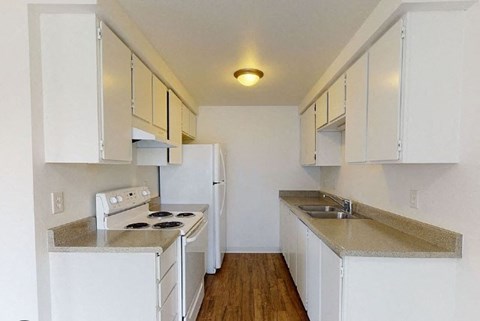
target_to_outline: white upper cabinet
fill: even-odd
[[[369,81],[370,87],[368,93],[368,159],[372,161],[393,160],[399,160],[400,128],[400,100],[402,57],[402,38],[403,20],[400,20],[377,41],[369,50],[370,61],[369,70]]]
[[[153,93],[153,116],[152,125],[157,129],[159,134],[162,139],[166,140],[167,138],[168,122],[167,117],[167,113],[168,95],[167,97],[168,90],[166,86],[155,76],[153,76],[153,81],[152,85]]]
[[[367,111],[368,79],[368,53],[362,56],[358,61],[347,70],[347,83],[346,106],[346,118],[345,139],[345,158],[346,162],[366,162]]]
[[[189,108],[182,104],[182,133],[187,140],[195,139],[196,135],[196,124],[197,118],[196,116]]]
[[[168,149],[168,164],[182,164],[182,102],[175,93],[170,89],[168,94],[169,124],[169,140],[178,147]]]
[[[132,119],[132,124],[133,128],[138,129],[154,136],[156,140],[164,142],[167,140],[167,132],[168,128],[167,121],[167,88],[136,55],[132,55]]]
[[[134,116],[146,122],[147,123],[151,123],[153,115],[152,88],[152,73],[144,63],[136,56],[132,54],[132,71],[133,89],[132,102],[133,100],[132,112]]]
[[[40,20],[42,76],[44,122],[45,162],[76,163],[130,163],[132,158],[131,127],[131,51],[103,22],[98,22],[94,14],[42,14]]]
[[[328,90],[328,101],[329,99],[328,108],[328,121],[331,122],[344,115],[345,113],[345,75],[341,75],[335,82]]]
[[[316,145],[316,139],[315,116],[315,104],[313,104],[300,116],[301,138],[301,164],[305,166],[312,166],[316,165],[316,159],[315,155]]]
[[[455,11],[449,12],[411,12],[389,29],[369,50],[369,60],[367,154],[367,161],[410,163],[454,163],[459,161],[459,127],[460,111],[456,105],[461,97],[461,81],[460,77],[462,56],[463,13]]]
[[[315,104],[316,106],[316,128],[318,129],[327,124],[328,122],[328,92],[326,92],[318,98]]]

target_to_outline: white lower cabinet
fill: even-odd
[[[307,266],[307,296],[308,300],[306,308],[308,316],[310,320],[320,320],[321,291],[320,285],[321,261],[321,251],[322,241],[313,233],[307,229],[308,233],[307,251],[306,255],[308,259]]]
[[[320,310],[320,320],[325,321],[341,321],[341,307],[342,285],[342,259],[335,254],[331,249],[322,242],[320,246],[321,265],[320,278],[320,295],[321,299]],[[388,318],[384,320],[389,320]]]
[[[288,240],[288,235],[286,229],[287,229],[289,210],[287,206],[281,202],[280,202],[279,206],[280,212],[280,245],[282,253],[283,256],[288,266],[288,246],[287,248]]]
[[[305,309],[307,309],[308,305],[307,301],[307,266],[308,262],[307,251],[308,233],[308,229],[304,223],[300,220],[296,218],[297,234],[297,283],[296,281],[297,289]]]
[[[312,232],[285,204],[280,204],[281,219],[281,245],[291,274],[305,308],[311,321],[422,321],[426,320],[445,321],[454,321],[455,297],[456,259],[436,258],[355,257],[351,256],[340,257]]]
[[[141,321],[169,321],[178,320],[180,315],[179,293],[180,289],[179,276],[179,266],[177,262],[178,248],[178,241],[172,244],[163,254],[150,253],[74,252],[50,252],[51,305],[52,315],[52,321]]]
[[[295,215],[291,211],[290,210],[288,214],[287,227],[286,231],[288,236],[287,247],[287,254],[288,258],[287,260],[291,275],[293,280],[296,285],[297,283],[297,219]]]

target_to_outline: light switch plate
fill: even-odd
[[[418,190],[410,190],[410,199],[409,203],[411,208],[418,209]]]
[[[51,195],[51,208],[52,214],[56,214],[63,213],[64,211],[64,199],[63,192],[52,192]]]

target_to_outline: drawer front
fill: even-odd
[[[170,294],[162,307],[160,311],[160,320],[163,321],[176,321],[178,318],[178,311],[179,313],[178,304],[178,287],[175,287],[173,291]]]
[[[162,307],[164,303],[167,299],[173,288],[176,286],[178,278],[178,271],[177,264],[174,264],[159,283],[159,307]]]
[[[172,244],[169,248],[167,248],[165,252],[160,255],[160,269],[159,280],[161,280],[164,276],[170,269],[172,265],[176,262],[177,258],[177,249],[178,239],[176,242]]]

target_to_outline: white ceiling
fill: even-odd
[[[189,0],[117,0],[141,29],[199,105],[221,106],[234,105],[297,105],[334,59],[380,0],[190,0]],[[254,87],[242,87],[233,76],[234,71],[241,68],[258,68],[265,72],[265,77]]]

